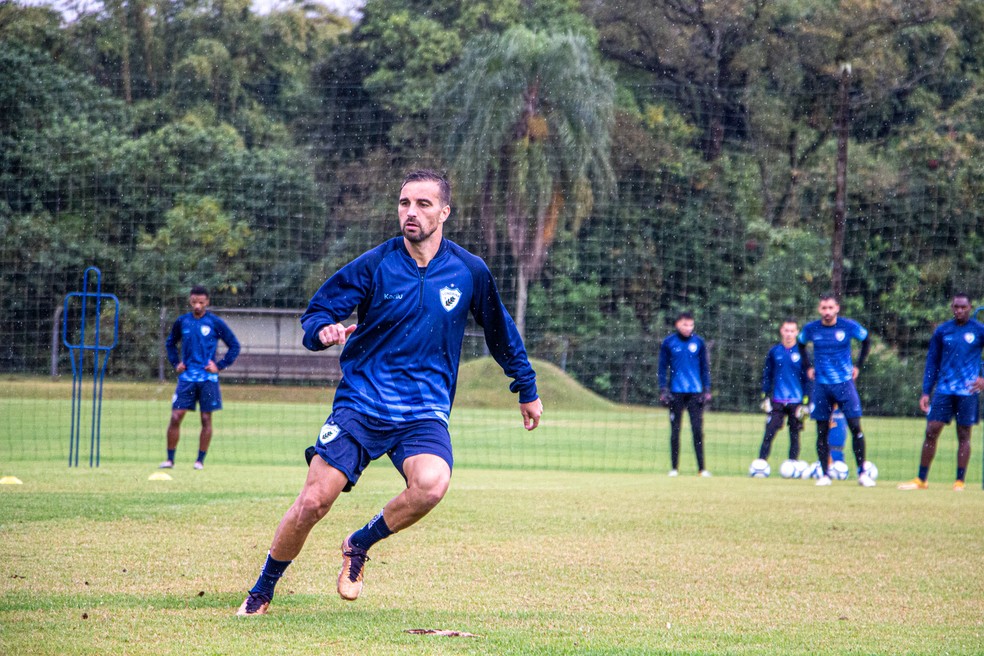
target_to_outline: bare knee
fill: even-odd
[[[304,525],[310,527],[318,523],[328,513],[331,508],[332,504],[331,500],[321,498],[317,495],[307,493],[307,491],[303,491],[294,502],[292,509],[295,519],[298,524]]]
[[[410,482],[408,486],[408,494],[414,507],[418,510],[431,510],[439,504],[448,490],[450,482],[450,472],[436,472],[425,477],[420,477]]]

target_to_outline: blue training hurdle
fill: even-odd
[[[82,291],[68,293],[64,300],[64,309],[62,319],[62,341],[69,351],[73,372],[69,454],[68,465],[77,467],[81,448],[83,386],[85,378],[86,353],[92,352],[92,411],[90,435],[89,467],[99,466],[102,395],[106,368],[110,353],[118,343],[120,302],[115,295],[101,293],[101,270],[91,266],[84,269]],[[112,344],[101,345],[101,327],[102,304],[104,299],[113,301],[115,305]],[[71,319],[70,304],[75,299],[79,299],[81,305],[77,323],[70,329]],[[91,312],[94,316],[94,326],[88,331],[87,321]],[[90,274],[95,275],[95,292],[90,291]]]

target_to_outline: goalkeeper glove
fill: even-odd
[[[768,397],[763,395],[762,402],[761,400],[760,406],[761,410],[766,413],[771,413],[772,409],[772,405],[771,401]]]
[[[814,404],[809,402],[808,398],[804,397],[803,402],[796,410],[796,417],[801,420],[806,418],[811,415],[814,408]]]

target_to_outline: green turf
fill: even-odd
[[[708,461],[715,478],[694,477],[692,451],[685,434],[681,477],[669,479],[665,410],[598,405],[578,396],[548,407],[540,430],[527,434],[515,409],[455,407],[452,427],[458,464],[448,496],[429,518],[374,548],[363,599],[345,604],[334,594],[339,542],[401,489],[401,479],[384,460],[371,466],[354,492],[341,498],[282,581],[270,616],[244,619],[232,615],[257,575],[275,526],[304,480],[300,457],[327,414],[322,390],[225,386],[227,409],[216,415],[216,437],[204,471],[193,471],[194,415],[189,415],[172,481],[148,481],[162,455],[170,387],[147,385],[113,389],[104,409],[102,467],[69,468],[66,463],[69,407],[63,384],[7,380],[0,383],[0,476],[19,476],[23,485],[0,485],[0,654],[811,654],[984,654],[984,499],[979,480],[962,494],[952,493],[952,426],[942,442],[928,492],[898,492],[893,483],[913,476],[922,421],[865,418],[872,458],[883,472],[877,488],[861,489],[853,480],[818,489],[808,481],[752,480],[743,475],[761,437],[761,415],[708,414]],[[416,627],[476,633],[475,638],[410,635]],[[788,443],[781,435],[772,460],[777,466]],[[812,432],[804,437],[804,455],[813,455]]]
[[[282,582],[269,617],[243,619],[232,616],[260,566],[275,525],[303,479],[303,467],[211,466],[199,473],[186,466],[173,470],[171,481],[149,481],[153,466],[128,464],[76,469],[21,463],[22,485],[0,487],[4,557],[0,572],[0,652],[12,654],[225,654],[229,653],[492,654],[979,654],[984,643],[984,579],[980,556],[983,495],[977,490],[958,495],[942,487],[904,494],[887,485],[866,491],[850,483],[819,490],[808,482],[552,471],[508,471],[473,468],[456,472],[448,497],[428,519],[375,547],[362,599],[346,604],[334,595],[338,543],[400,489],[400,478],[383,462],[372,466],[357,489],[337,503]],[[463,638],[409,635],[415,627],[465,631],[481,637]]]

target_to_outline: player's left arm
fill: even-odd
[[[511,392],[519,394],[519,401],[526,428],[531,431],[538,423],[542,408],[537,392],[535,372],[530,364],[524,343],[514,322],[502,302],[490,271],[484,266],[479,267],[476,263],[468,263],[473,279],[473,287],[470,311],[475,320],[482,328],[490,353],[508,377],[513,379],[509,387]]]
[[[533,401],[520,404],[520,410],[524,420],[524,427],[530,431],[535,429],[539,424],[540,418],[543,411],[542,401],[538,398]]]
[[[861,342],[861,349],[858,357],[856,366],[853,367],[853,378],[857,378],[859,374],[861,367],[863,367],[865,361],[870,351],[871,345],[870,337],[866,336]]]
[[[233,332],[223,320],[216,317],[217,320],[215,324],[217,335],[226,345],[227,350],[223,358],[215,365],[218,371],[224,370],[232,364],[237,358],[240,352],[241,348],[239,341]]]
[[[703,391],[703,399],[706,403],[712,399],[711,385],[711,378],[709,358],[709,350],[703,339],[701,343],[700,364],[700,374]]]
[[[805,404],[812,395],[813,381],[810,372],[814,369],[808,352],[804,345],[798,344],[797,347],[801,357],[800,368],[800,381],[802,388]]]

